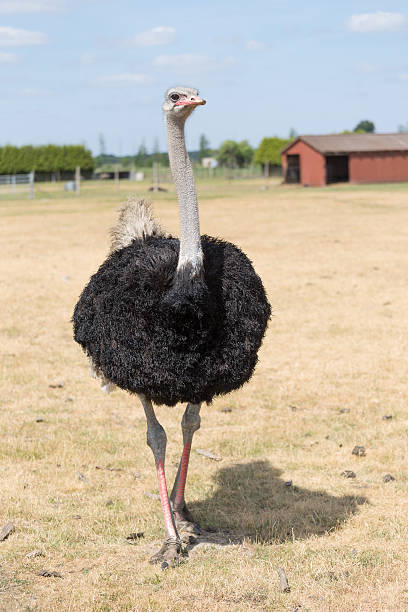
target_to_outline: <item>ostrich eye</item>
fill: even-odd
[[[180,98],[180,95],[176,93],[172,93],[170,96],[170,98],[173,102],[177,102]]]

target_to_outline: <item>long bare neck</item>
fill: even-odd
[[[185,121],[167,114],[167,120],[168,150],[171,169],[177,192],[179,207],[180,229],[180,249],[177,270],[183,269],[187,264],[192,270],[193,275],[200,273],[203,263],[203,254],[201,245],[197,195],[192,166],[186,149],[184,129]]]

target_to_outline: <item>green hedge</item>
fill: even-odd
[[[62,174],[74,172],[77,166],[81,166],[81,172],[88,173],[92,172],[94,168],[94,161],[91,152],[82,145],[67,145],[59,146],[55,145],[29,146],[18,147],[10,145],[6,145],[0,148],[0,175],[11,174],[27,173],[34,169],[38,174],[49,173]]]

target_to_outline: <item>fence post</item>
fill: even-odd
[[[16,175],[13,175],[11,178],[12,186],[12,190],[15,194],[16,192]]]
[[[152,187],[152,191],[155,192],[159,191],[159,176],[158,162],[154,161],[152,167],[152,183],[153,183]]]
[[[76,195],[79,196],[80,196],[80,185],[81,173],[80,166],[77,166],[75,172],[75,187]]]
[[[265,161],[264,170],[264,178],[269,178],[269,173],[270,161],[268,160]]]
[[[35,197],[34,186],[35,170],[32,170],[29,174],[29,199],[34,199]]]

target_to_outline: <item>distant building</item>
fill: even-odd
[[[201,159],[202,167],[211,169],[216,167],[217,166],[217,162],[215,158],[209,157],[205,157]]]
[[[305,186],[321,186],[338,182],[364,183],[408,181],[408,133],[388,134],[353,134],[319,135],[310,135],[300,136],[282,150],[282,164],[285,183],[299,183]]]

